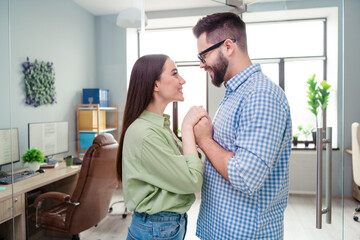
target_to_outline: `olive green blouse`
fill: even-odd
[[[195,200],[195,193],[201,190],[203,179],[204,166],[198,155],[192,154],[182,154],[182,143],[170,129],[170,123],[168,115],[161,116],[145,110],[128,128],[125,135],[123,147],[122,171],[123,187],[123,192],[126,206],[130,211],[143,212],[150,214],[154,214],[158,212],[165,211],[180,213],[188,211]]]

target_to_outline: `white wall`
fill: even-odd
[[[118,127],[120,128],[122,120],[122,114],[126,99],[127,85],[127,64],[128,66],[127,58],[129,49],[127,43],[127,29],[116,26],[116,15],[108,15],[104,16],[100,16],[96,17],[96,32],[95,36],[96,40],[96,86],[100,88],[110,89],[110,103],[118,105],[119,112],[118,113]],[[135,51],[133,54],[137,55]],[[117,135],[116,139],[118,139]]]
[[[28,123],[37,122],[69,121],[69,139],[70,153],[75,155],[76,138],[75,123],[76,105],[82,101],[82,87],[95,87],[95,66],[96,62],[95,51],[95,17],[74,3],[70,0],[59,1],[55,0],[49,0],[45,2],[40,0],[19,0],[10,2],[10,48],[7,39],[8,35],[3,33],[7,33],[9,28],[6,20],[0,24],[0,48],[10,49],[11,63],[11,72],[8,67],[9,57],[1,52],[0,63],[4,63],[5,69],[1,68],[0,77],[2,84],[0,91],[0,96],[8,96],[6,101],[0,101],[0,109],[10,109],[2,113],[0,119],[0,128],[14,127],[19,129],[20,156],[26,151],[28,144]],[[25,104],[25,89],[21,64],[25,61],[28,56],[32,62],[36,59],[53,62],[55,69],[55,84],[57,96],[57,104],[41,106],[35,108]],[[0,1],[1,21],[9,16],[7,9],[7,1]],[[7,77],[11,73],[11,78]],[[15,167],[20,167],[19,163]]]

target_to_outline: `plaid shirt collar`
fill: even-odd
[[[253,64],[249,66],[229,80],[230,81],[225,82],[226,92],[227,95],[230,92],[234,91],[244,82],[254,73],[261,70],[260,64]]]

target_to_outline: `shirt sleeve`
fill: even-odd
[[[287,104],[279,101],[274,93],[269,91],[252,93],[242,107],[242,112],[238,124],[235,143],[236,147],[235,155],[231,157],[228,163],[228,173],[231,184],[242,192],[250,195],[262,186],[269,173],[276,163],[278,153],[283,141],[286,127],[287,113],[286,108]]]
[[[171,192],[179,194],[185,194],[194,193],[200,191],[202,185],[203,179],[204,166],[199,157],[194,154],[179,155],[175,153],[170,144],[167,140],[158,134],[154,133],[145,137],[143,141],[141,162],[142,168],[147,170],[143,172],[143,178],[145,178],[148,183]]]

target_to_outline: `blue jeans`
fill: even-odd
[[[128,233],[127,240],[151,240],[155,239],[164,240],[183,240],[185,237],[187,226],[187,213],[181,214],[170,212],[161,212],[151,215],[144,213],[133,212],[132,221],[128,229]]]

